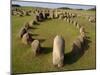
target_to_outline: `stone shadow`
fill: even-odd
[[[41,25],[39,24],[41,23],[37,22],[32,24],[34,25],[32,26],[37,25]]]
[[[36,27],[29,27],[29,29],[39,29]]]
[[[50,53],[51,51],[52,53],[52,47],[41,47],[41,53],[46,54]]]
[[[72,64],[79,60],[84,54],[87,49],[88,51],[89,45],[89,43],[93,42],[88,39],[85,39],[84,44],[80,50],[76,45],[72,45],[75,47],[73,48],[72,48],[71,52],[70,52],[66,54],[65,53],[64,61],[64,65],[68,64]]]
[[[28,33],[31,35],[29,36],[38,36],[39,34]]]
[[[40,43],[42,43],[46,40],[44,39],[36,39],[40,41]]]

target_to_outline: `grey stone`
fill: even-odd
[[[34,56],[38,55],[40,52],[40,42],[38,40],[34,40],[31,44],[32,50],[34,54]]]
[[[64,53],[65,43],[64,39],[60,36],[57,35],[54,39],[53,48],[53,65],[55,65],[59,67],[62,67],[63,65],[64,57]]]

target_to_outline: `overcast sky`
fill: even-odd
[[[46,2],[42,2],[28,1],[19,1],[13,0],[12,3],[13,4],[18,4],[22,6],[27,6],[40,7],[53,8],[64,7],[68,7],[72,8],[76,9],[74,8],[81,9],[87,9],[95,7],[96,6],[90,5],[82,5],[76,4],[78,5],[73,4],[69,4],[61,3],[46,3],[48,2],[44,3]]]

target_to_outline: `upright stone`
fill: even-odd
[[[64,53],[65,43],[64,39],[60,36],[57,35],[54,39],[53,48],[53,65],[60,67],[64,66],[63,65],[64,57]]]

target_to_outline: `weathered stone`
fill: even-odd
[[[22,27],[19,33],[19,38],[22,38],[23,36],[27,31],[24,27]]]
[[[78,36],[79,41],[80,40],[82,48],[84,47],[85,39],[84,37],[80,35],[81,36]]]
[[[68,24],[70,21],[70,19],[67,19]]]
[[[96,18],[94,17],[89,17],[88,21],[89,19],[89,22],[93,23],[96,22]]]
[[[65,16],[64,21],[67,21],[67,17],[66,18]]]
[[[40,52],[40,42],[38,40],[34,40],[31,44],[32,50],[34,54],[34,56],[38,55]]]
[[[72,55],[76,56],[76,55],[80,53],[82,49],[81,41],[78,39],[74,41],[72,45]]]
[[[86,38],[86,36],[85,32],[82,32],[80,33],[82,37]]]
[[[60,36],[57,35],[54,39],[53,48],[53,65],[60,67],[64,66],[63,65],[64,57],[64,53],[65,43],[64,39]]]
[[[77,24],[77,22],[75,21],[73,23],[75,27]]]
[[[28,32],[24,34],[22,38],[22,43],[26,45],[30,44],[33,40],[29,33]]]
[[[79,29],[82,27],[77,23],[76,28]]]
[[[74,42],[75,46],[76,45],[80,51],[81,47],[82,49],[81,45],[81,41],[78,39],[77,38]]]
[[[30,27],[30,26],[28,22],[27,21],[24,25],[24,27],[27,31]]]
[[[44,17],[41,11],[39,14],[39,21],[43,21],[44,19]]]
[[[70,23],[73,24],[73,20],[70,20]]]
[[[82,26],[80,29],[80,34],[83,32],[85,32],[85,28]]]

